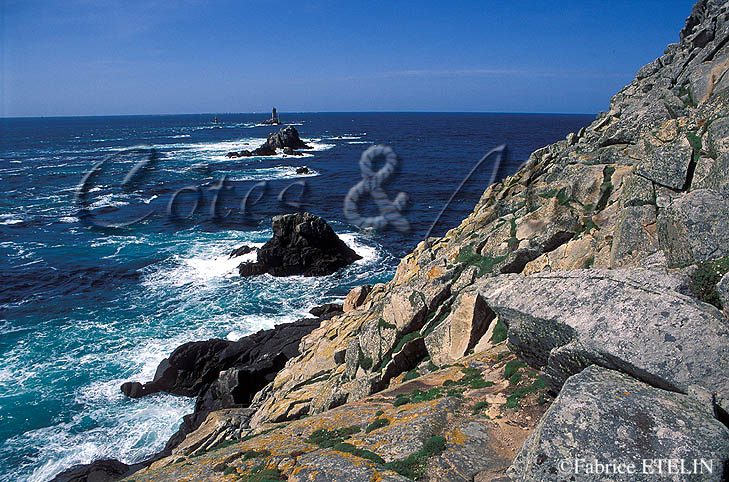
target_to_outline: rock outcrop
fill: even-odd
[[[119,480],[127,474],[133,472],[136,467],[130,466],[116,460],[106,459],[98,460],[90,464],[86,464],[74,466],[62,472],[52,479],[50,482],[113,482]]]
[[[321,218],[309,213],[297,213],[276,216],[272,219],[273,237],[259,249],[256,262],[242,263],[239,267],[240,276],[249,276],[267,273],[276,276],[290,276],[294,275],[313,276],[329,275],[361,258],[339,238],[330,226]]]
[[[272,156],[277,154],[277,149],[281,149],[284,154],[295,156],[303,155],[295,149],[311,149],[311,147],[302,141],[296,128],[292,126],[286,126],[278,131],[269,135],[265,143],[252,151],[248,150],[232,151],[225,154],[229,158],[233,158],[259,156]]]
[[[567,380],[559,395],[521,448],[509,472],[514,480],[540,482],[570,480],[588,481],[683,480],[722,481],[725,465],[729,460],[729,429],[713,417],[711,411],[691,397],[653,387],[621,373],[593,365]],[[590,464],[600,463],[604,468],[591,470]],[[608,465],[624,464],[621,471]],[[666,466],[668,459],[673,461],[670,469]],[[626,473],[631,463],[632,473]],[[658,463],[665,465],[660,470]]]

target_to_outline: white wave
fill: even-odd
[[[347,143],[350,144],[374,144],[370,141],[351,141]]]
[[[22,223],[25,221],[22,219],[15,218],[11,218],[9,219],[5,219],[1,221],[0,220],[0,225],[13,225]]]
[[[170,138],[189,138],[190,136],[190,134],[180,134],[182,135],[178,135],[170,136]]]
[[[63,223],[73,223],[79,220],[78,219],[78,218],[74,216],[65,216],[60,218],[59,217],[59,221]]]
[[[332,144],[321,142],[323,140],[319,138],[315,138],[313,139],[302,139],[305,143],[311,146],[313,151],[321,151],[330,149],[336,146]]]
[[[233,174],[230,178],[231,181],[255,181],[266,180],[289,179],[303,177],[312,177],[320,175],[320,173],[310,167],[308,173],[296,173],[297,167],[287,166],[277,166],[279,167],[257,169],[249,173],[243,174]]]
[[[90,204],[86,205],[90,209],[95,209],[109,207],[120,207],[128,205],[129,203],[128,201],[124,201],[117,199],[121,195],[117,194],[110,193],[101,196],[96,200]]]

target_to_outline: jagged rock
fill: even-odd
[[[653,387],[621,373],[593,365],[568,379],[560,393],[521,448],[509,470],[512,479],[522,481],[550,481],[577,480],[581,481],[692,480],[721,481],[729,455],[729,430],[717,420],[697,401],[687,396]],[[703,474],[686,475],[676,471],[669,475],[664,465],[663,473],[651,475],[643,473],[643,459],[654,465],[653,459],[684,459],[686,470],[694,470],[693,460],[712,461],[713,474],[705,468]],[[627,474],[586,472],[585,465],[595,462],[635,464],[635,473]],[[581,459],[578,474],[574,470],[574,463]]]
[[[283,154],[293,156],[303,156],[303,153],[297,151],[290,147],[287,147],[283,148]],[[308,168],[304,167],[301,167],[297,168],[297,173],[308,173]]]
[[[226,153],[226,157],[230,158],[249,157],[253,156],[252,152],[248,150],[242,150],[240,151],[233,151]]]
[[[364,285],[353,288],[346,296],[343,306],[343,309],[345,312],[353,310],[357,308],[364,303],[365,299],[372,289],[372,285]]]
[[[245,255],[255,250],[256,249],[249,246],[245,245],[231,251],[229,258],[237,257],[240,256]]]
[[[729,117],[724,117],[712,121],[707,130],[706,142],[707,153],[708,151],[713,158],[716,158],[720,155],[729,152]]]
[[[168,359],[161,362],[153,381],[144,384],[142,396],[160,391],[185,396],[197,396],[200,390],[217,379],[220,372],[234,367],[240,369],[239,376],[246,376],[245,383],[241,385],[241,393],[234,394],[239,403],[247,403],[252,395],[270,381],[288,359],[298,354],[298,345],[301,338],[320,325],[320,319],[307,318],[291,323],[281,324],[270,330],[263,330],[235,341],[216,339],[187,343],[175,349]],[[124,392],[129,396],[133,394]]]
[[[328,303],[313,308],[308,312],[321,319],[328,319],[343,312],[343,305],[335,303]]]
[[[464,292],[458,296],[454,302],[450,315],[429,334],[425,338],[425,345],[433,363],[439,366],[451,363],[467,354],[467,352],[476,345],[488,328],[495,315],[482,296],[475,292]]]
[[[684,266],[725,256],[729,254],[729,199],[714,191],[705,189],[699,189],[690,192],[672,201],[664,211],[658,217],[658,231],[660,243],[671,266]]]
[[[299,133],[294,126],[286,126],[276,133],[272,133],[268,138],[266,144],[274,149],[282,149],[286,148],[297,149],[309,149],[310,147],[303,142],[299,137]]]
[[[121,479],[126,475],[132,471],[134,467],[112,459],[101,459],[89,464],[76,465],[62,472],[52,479],[50,482],[114,482]]]
[[[645,152],[646,158],[636,166],[635,171],[638,174],[659,184],[677,190],[682,189],[686,183],[689,167],[692,157],[693,150],[687,139],[680,139],[669,144],[658,146],[651,146],[647,147]]]
[[[272,218],[273,237],[258,250],[258,260],[254,263],[244,263],[239,266],[240,276],[248,276],[266,273],[276,276],[290,276],[294,275],[313,276],[329,275],[361,258],[338,237],[330,226],[321,218],[309,213],[296,213],[276,216]]]
[[[685,392],[695,384],[726,398],[729,389],[729,325],[717,309],[681,292],[687,291],[685,280],[668,274],[636,268],[615,270],[585,270],[536,274],[529,277],[496,278],[484,283],[480,291],[490,306],[509,329],[509,343],[520,357],[534,366],[544,367],[545,376],[556,392],[567,378],[593,363],[623,371],[654,386]],[[729,398],[720,402],[725,410],[729,408]]]
[[[266,143],[263,144],[263,145],[253,150],[251,154],[254,156],[271,156],[276,155],[276,148]]]
[[[611,251],[610,266],[617,267],[628,265],[636,265],[638,260],[645,258],[659,249],[658,237],[656,223],[656,207],[651,204],[640,206],[628,206],[623,209],[616,223],[613,242]]]

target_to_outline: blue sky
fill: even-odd
[[[274,104],[282,111],[430,111],[594,113],[607,107],[610,96],[631,80],[638,68],[662,54],[667,43],[675,42],[692,5],[692,1],[529,1],[513,2],[461,1],[244,1],[154,1],[68,0],[62,1],[0,0],[2,81],[0,88],[2,116],[142,114],[229,112],[265,112]]]

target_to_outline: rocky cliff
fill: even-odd
[[[402,260],[392,281],[350,293],[345,312],[326,321],[301,340],[300,355],[289,360],[273,381],[255,396],[251,409],[216,411],[170,455],[131,477],[135,480],[403,480],[565,480],[657,480],[655,475],[597,475],[564,471],[560,461],[579,459],[639,463],[644,459],[710,460],[695,480],[720,480],[729,473],[729,275],[729,10],[724,2],[702,0],[695,5],[677,43],[669,45],[662,56],[640,69],[632,83],[618,92],[590,126],[534,153],[519,172],[487,188],[470,216],[443,237],[427,239]],[[684,480],[680,474],[663,472],[660,480]]]

